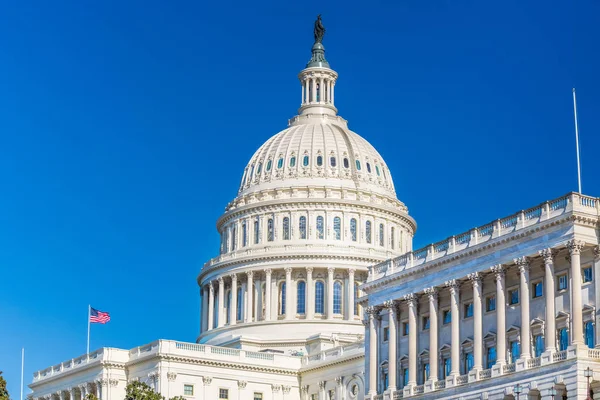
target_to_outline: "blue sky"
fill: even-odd
[[[327,32],[324,43],[331,66],[341,74],[336,88],[336,105],[354,130],[369,140],[382,154],[391,168],[398,194],[418,223],[416,248],[577,189],[571,87],[578,89],[584,193],[600,196],[596,154],[600,144],[599,23],[599,1],[404,1],[250,2],[66,1],[58,2],[3,2],[0,7],[0,266],[2,273],[0,296],[0,364],[14,399],[19,397],[20,348],[26,347],[26,383],[35,371],[85,353],[87,304],[111,312],[113,319],[107,326],[92,326],[92,348],[107,346],[129,348],[160,338],[194,341],[198,331],[199,298],[195,278],[203,262],[219,253],[215,221],[235,194],[246,162],[263,141],[284,128],[300,104],[300,87],[296,76],[310,57],[313,19],[321,12]]]

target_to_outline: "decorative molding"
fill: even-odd
[[[581,240],[574,239],[567,242],[567,247],[571,256],[574,255],[580,255],[586,243],[585,242]]]
[[[318,382],[319,388],[320,390],[324,390],[326,385],[326,381],[320,381]]]
[[[404,302],[410,307],[415,306],[418,298],[417,299],[417,295],[414,293],[410,293],[403,296],[403,298]]]
[[[513,261],[518,267],[520,273],[523,273],[528,272],[530,267],[529,258],[525,256],[521,256],[523,257],[514,258]]]
[[[336,384],[338,386],[342,386],[343,382],[343,377],[341,376],[335,378]]]
[[[208,376],[203,376],[202,378],[204,386],[210,386],[212,381],[212,377]]]
[[[456,279],[452,279],[445,282],[445,286],[449,289],[451,294],[453,294],[459,290],[459,283]]]
[[[558,250],[550,248],[544,248],[546,249],[539,250],[538,253],[543,259],[545,264],[553,264],[556,256],[558,252]]]
[[[424,289],[424,292],[428,297],[430,301],[436,301],[438,298],[438,291],[437,287],[429,287]]]
[[[242,380],[237,382],[238,386],[238,389],[243,390],[241,389],[245,389],[247,385],[247,381],[244,381]]]
[[[478,286],[481,286],[482,280],[481,274],[478,272],[468,273],[467,277],[471,282],[474,288]]]
[[[497,264],[490,267],[491,272],[494,274],[494,280],[497,281],[505,278],[505,269],[503,264]]]
[[[168,381],[175,381],[177,376],[178,375],[174,372],[169,372],[168,371],[167,376]]]
[[[309,389],[309,385],[304,385],[299,389],[301,389],[301,393],[303,394],[307,394]]]
[[[289,394],[291,390],[291,386],[289,385],[284,385],[283,388],[283,393],[285,394]]]
[[[112,378],[114,379],[109,379],[109,384],[111,387],[115,387],[119,385],[118,384],[119,381],[120,380]]]
[[[271,387],[273,393],[278,393],[281,389],[281,385],[276,384],[272,384]]]

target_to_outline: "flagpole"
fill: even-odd
[[[88,327],[87,334],[87,348],[86,355],[87,353],[89,358],[90,344],[90,321],[91,309],[91,305],[88,305],[88,310],[87,323]]]
[[[21,373],[21,377],[20,396],[20,400],[23,400],[23,391],[24,373],[24,348],[22,348],[22,358]]]
[[[575,126],[576,142],[577,159],[578,179],[578,189],[580,194],[582,193],[581,184],[581,178],[580,155],[579,145],[578,124],[577,112],[576,97],[576,93],[575,88],[573,88],[572,93],[573,93],[574,115]]]

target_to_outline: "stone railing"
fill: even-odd
[[[444,389],[446,386],[446,382],[443,380],[438,381],[434,382],[434,388],[435,390]]]
[[[415,394],[420,394],[424,393],[424,385],[417,385],[419,386],[415,386],[413,392]]]
[[[394,395],[393,399],[396,400],[403,399],[403,393],[402,391],[398,391],[394,393]]]
[[[456,384],[459,385],[466,384],[468,381],[468,375],[466,374],[467,375],[462,375],[457,377],[456,380]]]
[[[486,369],[479,372],[479,379],[486,379],[491,378],[491,369]]]
[[[516,365],[515,363],[511,363],[503,366],[503,373],[511,373],[516,371]]]
[[[555,362],[566,360],[567,356],[567,352],[568,351],[565,350],[554,353],[553,352],[552,360]]]
[[[360,354],[364,354],[365,343],[362,341],[343,346],[340,346],[325,350],[315,354],[307,356],[303,356],[301,360],[302,366],[304,367],[314,363],[318,363],[329,360],[333,359],[337,359],[344,356],[351,355]]]
[[[503,236],[511,234],[519,230],[530,227],[561,215],[574,212],[582,212],[596,216],[600,216],[600,199],[579,194],[573,192],[559,198],[545,202],[537,206],[497,220],[463,233],[451,237],[442,241],[432,244],[370,267],[367,283],[389,275],[422,265],[433,260],[437,260],[455,253]]]
[[[528,369],[537,367],[541,366],[541,357],[535,357],[537,358],[528,359],[527,362],[527,367]]]

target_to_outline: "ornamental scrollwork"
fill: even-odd
[[[554,260],[555,257],[558,252],[557,250],[550,248],[546,248],[538,251],[539,255],[544,259],[545,264],[553,264]]]
[[[570,240],[567,244],[567,247],[569,251],[570,255],[580,255],[585,245],[585,242],[581,240],[573,239],[574,240]]]

